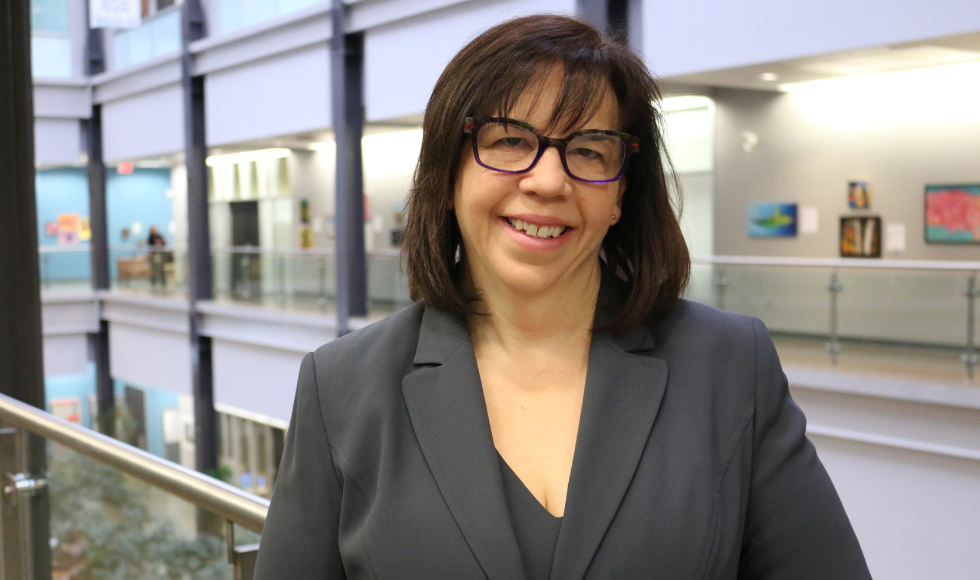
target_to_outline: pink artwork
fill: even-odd
[[[926,241],[933,243],[957,243],[980,244],[980,185],[964,185],[960,186],[927,186],[925,195]]]

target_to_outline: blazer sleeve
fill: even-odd
[[[254,580],[340,580],[346,577],[338,546],[338,535],[342,489],[342,478],[335,465],[323,422],[316,381],[314,357],[308,353],[302,362],[292,415],[270,507],[260,543],[254,576]]]
[[[760,320],[753,319],[756,348],[756,388],[751,485],[738,577],[742,580],[846,580],[871,578],[862,551],[837,493],[812,444],[805,435],[806,421],[802,412],[790,398],[787,382],[768,332]]]

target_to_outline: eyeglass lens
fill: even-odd
[[[519,172],[528,170],[538,154],[539,142],[537,136],[527,129],[516,125],[497,122],[490,122],[481,126],[477,135],[477,151],[480,161],[489,168],[501,171]],[[613,179],[619,175],[626,153],[626,145],[620,137],[601,134],[584,134],[576,137],[567,144],[565,155],[568,172],[574,177],[589,181],[599,181]]]

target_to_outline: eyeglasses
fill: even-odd
[[[465,119],[464,132],[471,134],[474,156],[478,164],[488,169],[504,173],[523,173],[531,170],[550,146],[557,147],[565,172],[574,179],[591,183],[608,183],[621,179],[625,171],[630,155],[638,150],[639,139],[629,134],[610,130],[588,129],[575,132],[564,138],[551,138],[543,136],[530,124],[503,117],[469,117]]]

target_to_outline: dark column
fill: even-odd
[[[210,249],[208,191],[208,177],[206,161],[204,76],[193,76],[193,57],[189,49],[190,43],[204,37],[206,33],[203,11],[199,0],[185,0],[182,10],[182,83],[184,103],[185,161],[187,171],[188,257],[188,284],[193,391],[195,408],[195,432],[196,468],[203,472],[213,471],[217,466],[217,422],[214,408],[211,339],[200,335],[200,317],[197,307],[198,300],[208,300],[213,297],[212,264]]]
[[[607,12],[608,24],[608,30],[613,34],[624,44],[630,46],[629,38],[630,18],[629,8],[631,0],[609,0]]]
[[[0,3],[0,75],[0,209],[0,392],[40,408],[45,409],[37,223],[35,195],[33,93],[30,56],[31,52],[30,0],[8,0]],[[33,565],[33,579],[51,579],[51,566],[48,493],[42,492],[28,499],[32,532],[26,542],[30,545]],[[31,474],[44,475],[47,467],[44,440],[31,435],[28,442],[26,467]]]
[[[577,15],[597,27],[613,35],[624,44],[628,44],[629,20],[629,5],[632,0],[577,0]]]
[[[610,0],[577,0],[577,13],[578,17],[603,30],[608,30],[609,18],[609,8]]]
[[[332,16],[333,28],[331,43],[331,79],[332,119],[336,142],[336,177],[335,198],[337,303],[338,337],[349,332],[348,319],[352,316],[366,316],[366,259],[364,245],[363,177],[361,144],[364,112],[363,93],[363,33],[346,34],[346,8],[342,0],[333,0]]]
[[[101,104],[93,104],[90,119],[86,122],[87,162],[91,240],[90,247],[93,290],[97,291],[110,289],[110,261],[108,243],[106,195],[106,171],[103,154]],[[100,320],[99,332],[90,335],[96,370],[96,386],[98,414],[96,421],[98,430],[110,436],[114,435],[115,417],[115,401],[113,383],[110,371],[109,348],[109,326],[107,321]],[[87,73],[90,77],[105,71],[105,62],[101,30],[88,29],[85,51]]]

